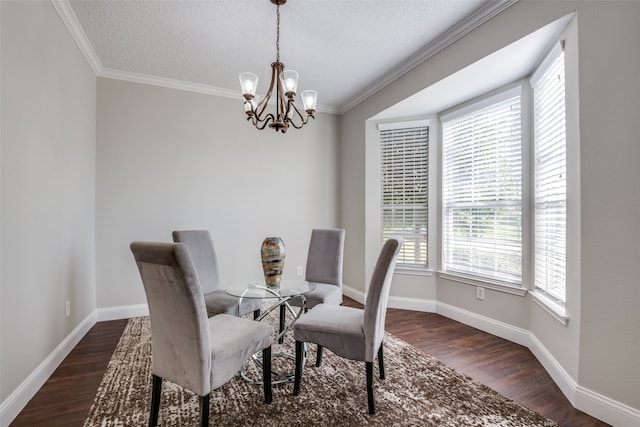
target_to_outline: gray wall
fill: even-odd
[[[640,216],[640,167],[640,142],[638,137],[637,122],[640,109],[640,82],[637,72],[640,68],[640,27],[636,24],[640,13],[640,2],[587,2],[579,11],[580,51],[580,108],[582,216],[581,239],[582,264],[580,358],[579,382],[584,386],[636,408],[640,408],[640,309],[640,282],[637,265],[640,258],[640,228],[637,223]]]
[[[286,245],[285,277],[295,277],[297,266],[305,266],[311,228],[335,227],[337,222],[337,117],[321,113],[302,130],[291,129],[285,135],[269,129],[258,131],[246,121],[241,101],[237,100],[100,78],[98,82],[96,259],[98,292],[97,307],[108,307],[145,303],[144,292],[128,246],[132,240],[171,240],[171,230],[200,228],[209,229],[213,236],[220,264],[222,280],[229,284],[261,278],[260,246],[264,238],[271,235],[282,237]]]
[[[96,307],[95,258],[95,138],[96,78],[50,2],[15,2],[1,1],[0,5],[1,21],[2,80],[1,177],[1,279],[0,400],[4,401]],[[71,300],[71,316],[65,317],[65,300]]]
[[[435,289],[437,301],[531,332],[578,385],[634,408],[640,408],[640,368],[640,336],[638,332],[640,291],[635,264],[640,253],[637,248],[640,232],[636,222],[640,215],[639,169],[640,147],[634,122],[640,109],[640,82],[637,78],[640,60],[637,43],[640,38],[640,29],[634,22],[640,15],[640,2],[548,2],[520,1],[488,22],[434,56],[341,117],[340,140],[341,175],[340,224],[347,229],[345,279],[362,290],[370,272],[371,256],[359,249],[378,245],[367,233],[366,216],[367,173],[365,159],[372,147],[367,146],[366,119],[566,14],[577,11],[577,34],[579,51],[567,60],[579,65],[579,75],[571,81],[568,90],[574,95],[568,102],[569,114],[575,122],[571,130],[580,142],[570,148],[580,164],[572,166],[579,177],[577,200],[569,200],[580,212],[571,212],[579,231],[572,230],[569,245],[571,261],[569,283],[569,325],[563,326],[528,298],[488,290],[484,301],[475,300],[475,290],[467,285],[440,279],[437,274],[417,279],[408,287],[406,278],[396,273],[391,297],[409,297]]]

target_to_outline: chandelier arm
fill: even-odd
[[[251,122],[256,128],[259,128],[258,123],[258,122],[255,118],[255,116],[248,116],[246,120]]]
[[[284,64],[278,61],[276,67],[273,69],[276,73],[272,80],[275,80],[276,88],[276,115],[278,119],[286,120],[286,115],[289,109],[284,107],[287,105],[287,99],[284,94],[285,93],[280,76],[284,69]]]
[[[296,129],[300,129],[305,125],[308,123],[309,116],[313,118],[313,115],[307,115],[305,119],[293,101],[292,99],[290,103],[295,113],[291,115],[293,116],[287,120],[289,124],[290,124]],[[296,124],[294,120],[296,116],[300,119],[300,124]]]
[[[281,63],[277,62],[272,63],[272,67],[271,80],[270,85],[265,96],[258,104],[256,108],[256,114],[260,117],[264,112],[267,106],[273,92],[274,86],[274,82],[277,81],[278,69]],[[276,94],[278,89],[276,88]]]
[[[307,119],[302,122],[302,123],[298,125],[296,124],[292,121],[291,120],[290,125],[296,129],[302,129],[303,126],[307,124],[308,120],[309,119]]]
[[[267,106],[267,102],[264,101],[268,101],[268,97],[267,97],[261,101],[256,108],[256,113],[254,114],[258,117],[259,121],[265,120],[261,118]]]
[[[261,130],[265,129],[268,123],[268,120],[266,120],[261,124],[263,125],[257,125],[256,123],[255,127],[259,130]]]
[[[303,121],[304,121],[304,118],[300,111],[298,109],[295,103],[291,99],[291,104],[295,112],[299,118]]]
[[[247,120],[251,119],[252,123],[256,126],[258,126],[259,123],[262,123],[268,120],[270,114],[263,118],[259,117],[258,116],[254,114],[253,116],[249,116],[247,119]]]
[[[286,99],[286,106],[287,104],[285,115],[285,120],[292,123],[295,116],[294,111],[302,121],[304,119],[303,118],[298,109],[295,103],[293,96],[290,98]],[[299,129],[298,127],[295,128]]]
[[[259,130],[262,130],[266,128],[269,123],[274,121],[274,117],[273,114],[269,113],[262,119],[258,119],[253,121],[254,126]]]

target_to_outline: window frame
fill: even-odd
[[[565,44],[564,40],[559,40],[535,69],[530,79],[532,95],[532,114],[531,118],[532,126],[532,186],[532,213],[533,223],[532,228],[531,291],[533,301],[566,326],[568,320],[566,308],[567,296],[568,259],[567,252],[569,248],[568,239],[570,224],[570,218],[568,213],[569,205],[570,177],[568,173],[569,152],[567,106],[567,94]],[[538,184],[535,166],[538,162],[537,150],[538,144],[536,129],[538,122],[535,117],[536,99],[535,92],[537,84],[546,77],[547,73],[552,72],[558,56],[562,56],[562,100],[553,102],[562,102],[561,106],[564,120],[561,125],[563,133],[562,142],[562,147],[558,147],[558,141],[554,141],[553,151],[557,154],[560,149],[561,170],[563,174],[563,199],[559,200],[556,194],[545,196],[553,198],[549,204],[538,199],[537,191]],[[549,290],[550,285],[546,283],[541,286],[538,262],[544,260],[544,254],[536,254],[536,249],[541,242],[538,235],[541,231],[537,225],[538,215],[541,207],[546,209],[547,205],[562,205],[563,234],[561,237],[563,245],[560,249],[564,251],[564,256],[560,261],[562,265],[562,281],[561,290],[563,295],[560,297]],[[557,247],[558,239],[554,238],[550,243],[556,247],[551,249],[552,253]],[[558,188],[558,181],[550,184]],[[558,272],[550,272],[557,278]],[[555,121],[552,125],[559,126]],[[544,173],[550,173],[547,169]],[[553,277],[552,282],[556,283]]]
[[[525,282],[526,278],[525,269],[527,252],[526,247],[526,229],[527,219],[526,164],[525,148],[527,144],[526,129],[526,122],[523,118],[526,111],[525,105],[527,101],[522,82],[518,82],[500,88],[451,109],[441,115],[440,122],[443,129],[441,133],[440,166],[442,170],[440,195],[441,213],[442,220],[439,228],[440,236],[441,263],[439,273],[440,277],[476,286],[481,286],[523,296],[527,291]],[[519,200],[511,204],[519,209],[519,225],[520,229],[519,244],[519,264],[520,272],[519,279],[512,281],[506,277],[479,275],[472,272],[458,269],[449,269],[445,268],[446,260],[446,241],[445,224],[446,220],[445,167],[444,155],[445,151],[445,123],[499,104],[515,97],[519,97],[519,116],[518,121],[520,136],[518,148],[520,174],[519,179]],[[490,203],[483,205],[488,207]]]
[[[431,134],[430,120],[425,119],[406,121],[397,121],[377,124],[379,143],[378,147],[379,155],[378,161],[379,175],[379,228],[378,233],[381,246],[391,235],[403,235],[405,242],[396,265],[399,272],[418,274],[425,274],[429,269],[431,255],[429,239],[430,234],[429,203],[431,192],[430,168]],[[402,217],[405,217],[404,212],[411,212],[414,219],[421,216],[424,220],[424,225],[420,232],[409,233],[405,232],[385,232],[386,224],[385,217],[385,211],[393,210],[396,205],[385,203],[384,180],[383,168],[391,159],[383,154],[383,144],[390,141],[385,141],[386,132],[390,133],[389,138],[392,132],[398,132],[401,139],[403,130],[407,132],[411,139],[411,129],[422,129],[416,132],[422,133],[426,131],[425,152],[425,158],[416,162],[418,167],[424,166],[425,170],[420,176],[424,178],[424,194],[418,191],[416,195],[424,201],[424,210],[421,212],[410,204],[403,203],[399,209],[403,213]],[[423,261],[418,257],[413,259],[414,262],[404,262],[405,249],[411,241],[415,242],[414,246],[420,244],[425,252],[425,257]],[[406,160],[404,153],[401,159]],[[398,141],[401,145],[403,141],[399,139]],[[391,214],[391,219],[396,215]],[[408,141],[414,144],[415,141]]]

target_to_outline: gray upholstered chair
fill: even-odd
[[[391,282],[398,254],[403,241],[402,238],[390,238],[385,243],[380,252],[370,283],[366,298],[364,310],[350,307],[327,304],[319,304],[300,317],[293,328],[296,345],[296,366],[295,370],[294,395],[299,394],[304,356],[304,342],[314,343],[327,348],[340,357],[365,362],[369,414],[375,414],[373,391],[373,363],[377,353],[381,380],[384,379],[383,349],[384,325]],[[317,360],[318,367],[321,361]]]
[[[313,229],[311,234],[307,258],[305,280],[316,283],[316,289],[309,293],[305,294],[305,311],[321,303],[338,305],[342,304],[343,299],[342,286],[343,260],[345,229]],[[280,333],[284,329],[285,317],[285,306],[280,307]],[[296,298],[289,301],[290,305],[299,307],[303,304],[301,299]],[[321,357],[321,348],[319,348],[317,357]]]
[[[343,302],[342,286],[343,260],[345,229],[313,229],[311,235],[306,266],[305,280],[315,282],[317,286],[315,290],[305,295],[307,308],[309,309],[321,303],[339,305]]]
[[[220,281],[218,263],[216,254],[211,236],[208,230],[179,230],[172,233],[173,241],[185,244],[193,263],[203,292],[208,316],[212,316],[223,313],[236,315],[241,317],[253,311],[254,319],[260,315],[260,306],[263,300],[247,298],[243,299],[242,306],[238,306],[239,298],[228,294],[222,287]]]
[[[149,308],[152,340],[152,393],[149,426],[155,426],[158,420],[162,381],[169,380],[200,396],[200,426],[208,426],[210,392],[228,382],[241,368],[242,364],[256,352],[262,351],[263,367],[264,399],[266,403],[272,402],[271,379],[271,345],[274,338],[274,329],[270,325],[226,314],[221,314],[208,318],[197,275],[185,245],[178,243],[152,242],[132,242],[131,248],[141,276]]]

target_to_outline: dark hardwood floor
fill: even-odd
[[[531,352],[526,348],[436,314],[394,309],[389,309],[387,315],[386,330],[446,364],[533,410],[542,414],[564,426],[606,426],[608,425],[573,408]],[[80,342],[13,422],[12,427],[30,426],[65,427],[82,426],[109,360],[126,324],[126,320],[98,322]],[[358,303],[347,298],[344,305],[362,307]]]
[[[64,360],[44,385],[31,400],[10,426],[30,426],[67,427],[82,426],[92,403],[114,349],[118,342],[127,323],[126,319],[113,321],[99,322],[93,326],[90,330]]]

